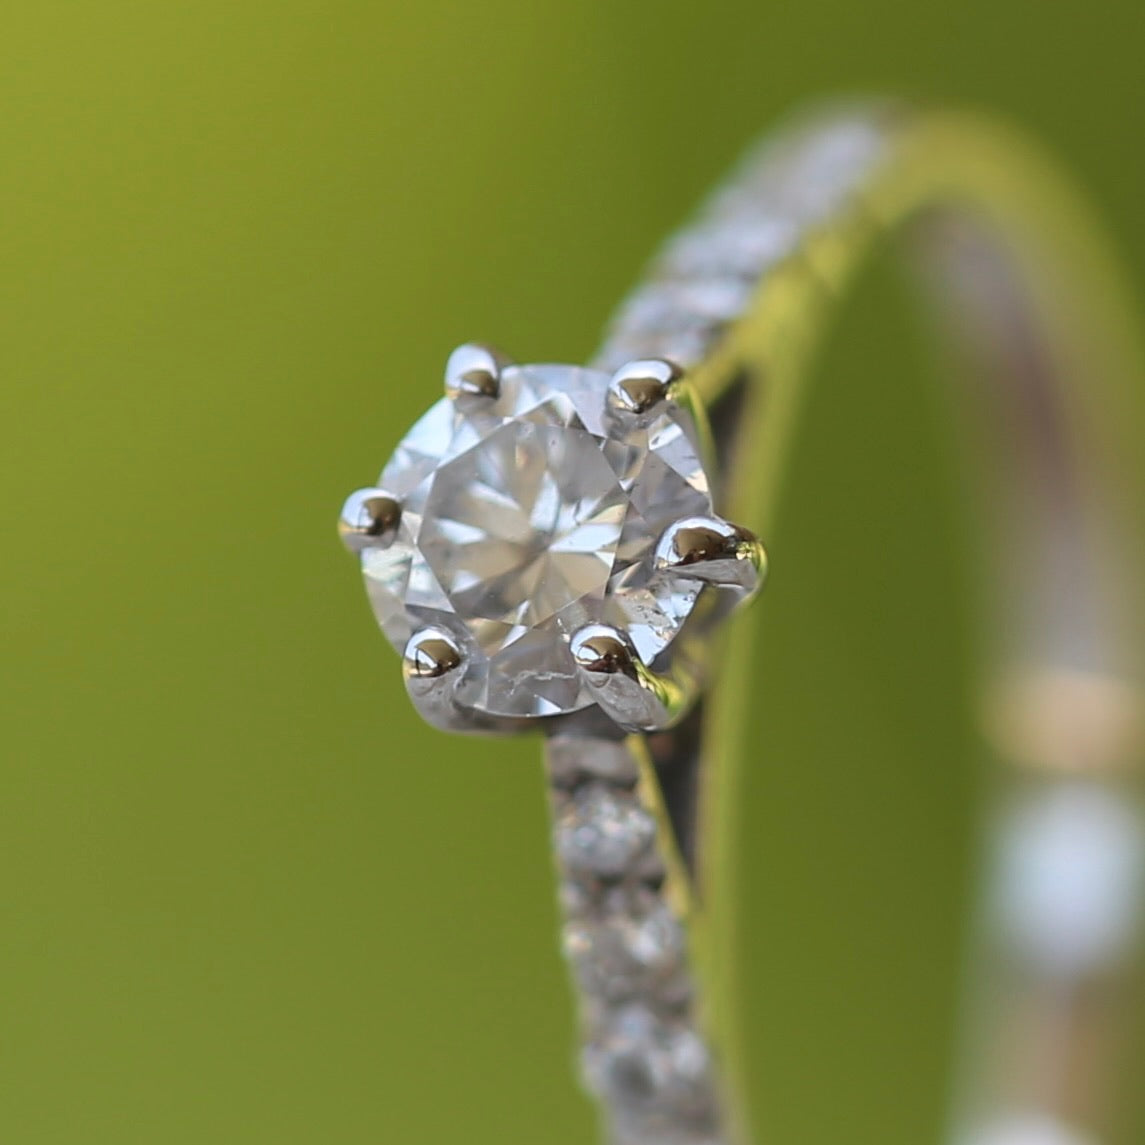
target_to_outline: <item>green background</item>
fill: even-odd
[[[5,548],[0,570],[3,765],[0,798],[0,1140],[13,1145],[455,1145],[584,1145],[593,1117],[571,1079],[571,1006],[558,953],[536,744],[446,739],[417,724],[332,524],[344,493],[371,480],[408,422],[437,394],[444,355],[459,340],[488,338],[523,360],[582,360],[647,254],[752,136],[801,99],[844,91],[903,93],[993,105],[1031,126],[1081,172],[1136,268],[1145,261],[1140,2],[1025,0],[577,3],[300,0],[52,0],[8,6],[0,20],[0,450]],[[749,787],[759,827],[747,850],[755,877],[745,938],[758,971],[750,998],[753,1090],[771,1141],[792,1145],[913,1145],[938,1138],[977,788],[965,702],[966,626],[958,604],[965,563],[950,507],[953,472],[922,377],[929,372],[897,278],[881,269],[843,315],[772,552],[776,571],[764,605],[759,757]]]

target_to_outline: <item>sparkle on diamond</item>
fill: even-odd
[[[628,630],[641,657],[650,661],[672,640],[694,605],[699,583],[652,573],[650,555],[661,532],[678,517],[710,512],[710,494],[694,441],[677,413],[664,411],[643,424],[623,426],[604,412],[608,375],[569,366],[510,367],[503,374],[500,396],[492,403],[439,401],[410,431],[383,472],[380,485],[403,502],[398,535],[387,549],[365,551],[363,566],[370,598],[383,629],[399,651],[415,629],[434,623],[457,633],[468,647],[467,664],[458,702],[498,715],[546,715],[575,710],[591,702],[575,674],[567,638],[585,623],[602,620]]]

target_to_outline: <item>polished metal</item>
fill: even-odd
[[[766,571],[766,554],[762,543],[750,530],[716,517],[694,517],[679,520],[663,533],[657,545],[653,564],[659,570],[699,579],[716,586],[733,589],[749,598],[760,590]]]
[[[584,1084],[602,1104],[610,1145],[751,1145],[761,1115],[745,1072],[742,988],[751,973],[740,944],[740,778],[761,750],[745,742],[745,717],[753,701],[747,628],[724,618],[759,591],[768,563],[759,536],[770,535],[802,388],[832,310],[874,246],[901,230],[917,237],[939,304],[974,356],[977,407],[1003,428],[982,550],[990,552],[981,693],[984,735],[1003,767],[987,845],[989,875],[960,1069],[951,1096],[950,1145],[1115,1145],[1094,1062],[1117,1041],[1123,982],[1141,920],[1145,833],[1137,783],[1143,749],[1141,561],[1105,472],[1131,473],[1141,431],[1118,413],[1145,377],[1131,317],[1097,231],[1051,164],[1019,136],[986,120],[879,105],[833,110],[796,123],[749,155],[688,228],[670,240],[618,314],[591,366],[612,376],[603,402],[615,425],[640,431],[665,403],[682,412],[714,482],[711,515],[684,510],[660,535],[640,581],[697,586],[696,609],[648,664],[621,625],[568,622],[568,657],[594,703],[561,717],[486,720],[458,701],[468,654],[455,633],[432,627],[415,632],[405,649],[404,674],[411,699],[429,722],[452,731],[545,731],[564,922],[563,944],[581,991]],[[486,347],[467,344],[450,356],[445,388],[455,402],[495,401],[507,359]],[[343,535],[352,551],[376,554],[400,519],[378,490],[344,512]]]
[[[384,547],[391,541],[397,530],[401,515],[401,505],[396,499],[384,491],[376,488],[366,488],[354,492],[347,499],[341,511],[338,524],[339,534],[343,543],[350,552],[359,554],[366,549]]]
[[[452,399],[494,399],[499,391],[502,370],[512,361],[493,347],[477,343],[467,343],[459,346],[450,354],[445,371],[445,393]]]
[[[461,730],[467,723],[465,715],[456,705],[454,698],[463,670],[464,654],[460,644],[452,634],[440,628],[425,628],[414,633],[406,645],[402,665],[407,692],[422,717],[435,727],[446,731]]]
[[[645,414],[670,397],[676,384],[683,378],[683,371],[673,362],[663,359],[648,359],[629,362],[614,373],[610,381],[608,397],[610,405],[617,413],[631,415]]]
[[[617,726],[627,731],[651,732],[668,728],[681,719],[696,694],[677,664],[677,674],[654,671],[641,661],[627,634],[615,627],[603,624],[590,624],[576,631],[570,639],[570,651],[575,662],[598,704]]]

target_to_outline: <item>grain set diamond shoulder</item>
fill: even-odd
[[[514,365],[486,346],[464,345],[453,352],[446,369],[446,394],[412,428],[382,472],[379,485],[350,495],[339,525],[347,546],[360,555],[367,591],[380,626],[404,657],[407,682],[421,712],[440,726],[463,727],[467,712],[480,717],[529,718],[565,715],[597,704],[624,727],[666,726],[681,714],[689,699],[676,673],[657,671],[708,584],[743,597],[757,589],[764,557],[755,537],[715,516],[703,455],[707,426],[678,369],[662,360],[632,362],[614,374],[565,365]]]

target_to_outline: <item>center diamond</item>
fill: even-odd
[[[599,605],[612,572],[629,498],[601,450],[601,442],[577,423],[539,422],[531,418],[506,424],[436,472],[425,506],[418,544],[432,572],[459,614],[507,624],[534,627],[559,617],[573,606]],[[569,415],[548,402],[539,410],[563,419]]]
[[[400,523],[392,544],[363,552],[363,567],[372,604],[385,633],[400,651],[413,631],[430,624],[445,627],[464,641],[467,651],[465,676],[456,695],[459,703],[496,715],[537,716],[574,711],[591,703],[578,678],[567,646],[570,634],[597,620],[623,627],[647,663],[673,639],[695,603],[700,584],[654,572],[650,557],[660,533],[677,518],[711,512],[710,496],[690,424],[670,405],[646,418],[621,420],[606,412],[608,374],[566,366],[507,367],[497,397],[440,401],[415,425],[383,472],[379,485],[402,503]]]

